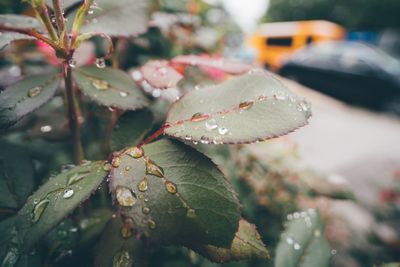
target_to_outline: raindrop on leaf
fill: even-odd
[[[136,199],[136,195],[130,188],[123,186],[117,186],[116,191],[116,198],[119,205],[126,207],[130,207],[134,205],[136,203],[137,197]]]
[[[158,166],[152,161],[151,160],[147,160],[146,163],[146,173],[149,174],[159,177],[163,177],[164,176],[164,172],[162,168]]]
[[[46,208],[50,202],[50,200],[46,198],[44,199],[43,199],[36,204],[35,205],[32,211],[31,216],[31,221],[34,223],[36,223],[41,217]]]
[[[64,199],[68,199],[72,197],[74,194],[74,190],[70,189],[65,189],[63,193],[63,197]]]
[[[169,193],[174,194],[178,193],[177,192],[177,187],[173,182],[169,181],[168,180],[165,184],[166,189]]]
[[[106,67],[106,63],[104,58],[96,58],[96,59],[95,63],[98,68],[104,68]]]
[[[209,115],[208,114],[204,114],[204,113],[199,112],[194,114],[193,115],[190,120],[193,122],[197,122],[205,120],[209,118]]]
[[[252,101],[243,101],[245,102],[241,102],[239,105],[239,109],[243,110],[247,110],[251,108],[253,106],[254,102]]]
[[[28,92],[28,97],[35,97],[37,96],[42,92],[43,88],[42,86],[38,86],[31,88]]]
[[[110,88],[110,86],[108,82],[103,80],[94,79],[92,82],[92,84],[96,89],[101,90],[106,90]]]

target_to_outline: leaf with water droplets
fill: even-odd
[[[79,88],[94,101],[104,106],[118,108],[124,110],[134,110],[142,108],[148,105],[149,101],[140,90],[130,76],[120,70],[108,67],[104,68],[98,68],[95,66],[87,66],[75,69],[74,68],[73,76]]]
[[[297,266],[306,267],[320,267],[329,266],[329,261],[331,256],[329,244],[328,243],[324,236],[324,230],[322,221],[318,212],[312,209],[308,210],[309,211],[298,212],[288,215],[289,222],[287,220],[286,230],[281,235],[280,241],[276,249],[275,264],[276,267],[293,267]]]
[[[167,88],[176,87],[178,82],[184,77],[172,67],[170,66],[168,61],[153,60],[148,62],[140,68],[144,79],[153,87],[163,89]]]
[[[0,207],[4,209],[19,209],[25,202],[26,198],[31,194],[34,189],[35,182],[34,181],[34,173],[33,164],[29,154],[28,155],[27,150],[22,147],[0,140]]]
[[[16,226],[19,233],[21,242],[20,246],[23,251],[28,251],[39,239],[68,215],[92,194],[98,187],[105,178],[107,174],[103,169],[103,162],[95,162],[74,167],[50,179],[31,196],[28,199],[26,203],[18,213],[17,218]],[[68,184],[72,177],[74,177],[78,174],[84,176],[73,183]]]
[[[87,19],[81,30],[82,33],[97,32],[112,36],[136,36],[146,31],[148,26],[149,16],[149,11],[150,5],[148,0],[135,0],[134,5],[131,0],[120,0],[116,1],[102,0],[96,0],[96,5],[91,8],[87,16]]]
[[[144,156],[137,158],[130,156],[128,149],[118,156],[122,163],[110,172],[110,189],[115,197],[118,186],[130,188],[137,198],[136,203],[130,207],[116,204],[123,216],[132,218],[139,232],[154,243],[183,245],[194,244],[213,245],[221,247],[230,247],[232,241],[237,230],[239,218],[238,201],[229,183],[211,160],[192,148],[179,142],[165,139],[143,146]]]
[[[277,137],[288,133],[306,124],[311,112],[309,103],[300,98],[290,91],[275,77],[260,70],[256,70],[241,76],[233,78],[219,85],[201,88],[189,92],[174,104],[167,115],[167,126],[165,133],[173,137],[185,140],[191,140],[197,142],[218,144],[229,143],[248,143]],[[201,120],[193,119],[196,114],[203,114]]]
[[[0,128],[8,128],[24,117],[45,104],[54,96],[58,88],[61,79],[54,73],[49,74],[39,75],[29,77],[5,89],[0,95]]]
[[[22,29],[34,29],[39,30],[41,29],[41,25],[39,21],[32,17],[25,16],[19,15],[5,14],[7,15],[0,15],[0,25],[7,27],[14,27]],[[0,34],[0,50],[4,49],[8,45],[12,42],[18,40],[24,40],[35,39],[32,37],[24,34],[12,32],[5,32],[1,31]]]
[[[232,261],[238,261],[252,259],[263,259],[265,260],[270,258],[268,251],[261,239],[261,238],[255,226],[243,219],[241,219],[239,223],[239,228],[237,232],[230,248],[221,248],[209,245],[207,246],[201,246],[193,247],[194,250],[205,257],[214,262],[221,263]]]
[[[153,117],[152,112],[146,109],[142,109],[137,111],[127,112],[122,115],[118,120],[116,124],[113,129],[111,143],[111,149],[115,151],[115,150],[119,150],[127,146],[131,146],[138,145],[151,128],[153,124]]]
[[[172,59],[172,64],[179,64],[196,66],[217,69],[227,73],[236,75],[245,73],[249,71],[252,67],[252,66],[243,63],[222,58],[218,58],[204,57],[193,55],[184,55],[182,56],[178,56]]]
[[[145,253],[143,244],[132,235],[124,237],[121,230],[123,229],[126,223],[122,222],[121,218],[117,217],[118,218],[112,218],[107,225],[95,250],[95,262],[94,266],[102,267],[117,266],[132,266],[132,262],[135,262],[134,266],[142,266],[146,253]]]

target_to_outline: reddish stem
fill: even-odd
[[[141,144],[138,145],[138,147],[140,147],[144,145],[148,144],[156,139],[161,135],[164,134],[165,130],[171,126],[168,124],[164,124],[164,125],[150,136],[144,140]]]
[[[31,36],[36,38],[48,44],[52,47],[57,50],[57,45],[50,39],[44,36],[38,32],[34,29],[24,29],[13,27],[2,25],[0,25],[0,31],[4,31],[13,32],[19,33]]]

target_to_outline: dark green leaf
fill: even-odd
[[[99,209],[92,212],[87,216],[83,217],[79,222],[79,227],[81,234],[80,240],[79,242],[83,245],[89,244],[91,240],[95,239],[98,236],[102,233],[107,223],[111,218],[112,214],[111,210],[105,209]]]
[[[297,212],[289,215],[290,220],[287,223],[286,231],[282,233],[281,238],[276,250],[275,267],[295,267],[299,266],[304,267],[320,267],[329,266],[329,261],[331,256],[330,252],[330,248],[324,236],[323,224],[317,211],[311,209],[306,212]]]
[[[22,251],[27,251],[45,234],[76,208],[94,192],[105,178],[107,174],[103,169],[103,162],[95,162],[84,165],[77,166],[52,178],[36,191],[33,195],[29,197],[26,203],[17,215],[17,229],[20,235],[21,247]]]
[[[391,263],[387,263],[379,266],[382,267],[400,267],[400,262],[395,263],[395,262]]]
[[[41,25],[39,21],[32,17],[17,15],[8,14],[6,15],[0,15],[0,25],[19,28],[24,29],[40,29]],[[16,40],[27,39],[33,39],[33,37],[24,34],[12,32],[0,32],[0,51],[7,46],[7,45]]]
[[[104,231],[101,239],[96,249],[95,262],[95,266],[102,267],[107,267],[111,266],[120,267],[128,267],[132,266],[133,261],[136,264],[133,266],[141,266],[141,261],[144,254],[143,247],[140,241],[136,240],[134,235],[122,237],[121,232],[126,230],[124,228],[129,226],[122,222],[120,218],[114,218],[109,221]]]
[[[153,121],[153,117],[152,112],[146,109],[136,111],[124,113],[119,119],[113,130],[111,144],[111,148],[113,151],[121,149],[128,146],[133,146],[138,145],[143,138],[146,133],[151,129]]]
[[[82,28],[82,33],[97,32],[112,36],[135,36],[146,31],[147,29],[149,18],[149,13],[150,3],[146,0],[135,0],[133,3],[132,0],[120,0],[116,1],[102,0],[96,0],[96,5],[91,8],[91,14],[88,15],[86,23]]]
[[[148,105],[150,103],[130,76],[120,70],[111,68],[98,68],[94,66],[89,66],[87,67],[82,67],[75,70],[73,74],[75,80],[81,90],[93,100],[102,105],[109,107],[115,107],[124,110],[134,110],[142,108]]]
[[[110,174],[110,186],[117,203],[123,215],[132,218],[139,232],[155,243],[167,244],[186,245],[194,244],[213,245],[221,247],[230,247],[231,243],[238,228],[239,217],[238,200],[229,183],[211,160],[192,148],[181,143],[168,140],[162,140],[157,142],[144,146],[144,156],[139,157],[142,153],[136,148],[129,148],[120,155],[114,157],[112,164],[114,167]]]
[[[4,142],[0,140],[0,208],[6,208],[17,209],[22,206],[26,199],[32,192],[34,189],[34,171],[32,162],[30,157],[26,150],[19,146]]]
[[[29,77],[9,87],[0,94],[0,128],[7,128],[11,126],[28,114],[37,109],[49,101],[55,94],[60,82],[60,78],[54,73],[49,74],[39,75]]]
[[[269,254],[258,233],[255,226],[246,221],[247,220],[242,219],[239,223],[239,228],[237,232],[230,248],[221,248],[209,245],[201,247],[196,247],[194,250],[210,260],[214,262],[222,263],[232,261],[236,261],[254,259],[269,259]]]
[[[271,75],[259,70],[241,76],[233,78],[219,85],[202,88],[189,92],[173,105],[167,117],[167,122],[170,127],[166,129],[166,134],[181,139],[191,140],[196,142],[220,144],[225,143],[248,143],[280,136],[288,133],[306,124],[311,114],[309,103],[301,99],[287,89],[281,82]]]

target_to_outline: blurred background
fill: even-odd
[[[224,147],[205,152],[224,167],[228,175],[233,167],[241,169],[232,178],[244,206],[244,215],[257,225],[268,247],[275,248],[282,225],[288,213],[306,207],[318,207],[326,220],[326,234],[332,247],[332,266],[358,267],[379,265],[385,262],[400,261],[400,27],[400,0],[159,0],[154,3],[150,31],[132,40],[119,40],[117,50],[121,51],[120,66],[134,75],[136,68],[151,58],[170,58],[176,55],[193,53],[216,57],[226,57],[250,63],[273,72],[293,90],[309,99],[313,105],[313,115],[309,125],[285,137],[260,144],[230,148],[231,157],[222,156],[227,154]],[[52,114],[60,114],[63,102],[59,99],[45,110],[36,111],[36,120],[24,121],[7,133],[10,140],[18,140],[32,151],[48,147],[61,150],[59,142],[68,135],[61,122],[53,120]],[[37,72],[38,66],[44,62],[52,64],[54,58],[49,51],[22,42],[7,48],[0,56],[0,91],[23,75]],[[170,249],[158,252],[163,260],[153,266],[188,266],[173,260],[184,253],[193,266],[214,266],[198,260],[195,255],[178,250]],[[70,155],[43,150],[41,154],[47,166],[40,165],[39,173],[46,173],[70,160]],[[162,110],[176,97],[176,91],[143,89],[156,100],[155,109]],[[192,83],[207,83],[224,78],[220,72],[210,69],[205,70],[207,77],[193,69],[188,74]],[[0,13],[30,13],[24,5],[15,0],[0,0]],[[83,54],[101,54],[105,47],[98,39],[95,46],[88,46]],[[88,154],[96,158],[100,147],[87,143]],[[85,140],[100,127],[92,124],[87,132],[83,131]],[[22,136],[15,132],[24,128],[28,124],[32,126]],[[266,266],[262,263],[252,263],[231,266]],[[254,163],[261,162],[261,167]]]

